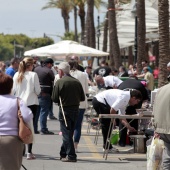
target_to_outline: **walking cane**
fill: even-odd
[[[23,169],[26,170],[27,170],[25,166],[22,164]]]
[[[64,118],[64,120],[66,127],[68,126],[67,123],[64,112],[61,99],[59,96],[59,98],[61,106],[62,113]]]

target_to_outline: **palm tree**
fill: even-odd
[[[108,31],[108,11],[106,14],[106,18],[104,24],[103,37],[103,49],[102,50],[106,52],[107,52],[107,45]]]
[[[86,15],[85,10],[85,5],[87,4],[87,0],[72,0],[75,5],[79,7],[78,14],[80,18],[81,26],[81,41],[83,45],[84,43],[84,37],[86,36],[85,33],[85,13]],[[94,7],[96,7],[96,9],[99,9],[100,5],[106,5],[104,4],[106,3],[101,0],[94,0]]]
[[[166,67],[168,62],[170,61],[169,48],[169,1],[167,0],[159,0],[158,3],[158,7],[159,17],[158,15],[159,21],[159,58],[159,70],[160,70],[158,82],[158,87],[160,87],[166,84],[167,80],[167,71]]]
[[[81,28],[81,40],[82,44],[84,44],[84,40],[85,28],[85,8],[86,0],[72,0],[74,4],[74,5],[79,7],[78,12],[78,14],[80,18]]]
[[[75,39],[74,39],[77,43],[78,41],[78,37],[77,24],[77,8],[78,7],[74,6],[74,23],[75,31],[74,29],[75,35]]]
[[[69,14],[73,8],[73,5],[70,0],[49,0],[49,2],[47,2],[47,3],[42,9],[42,10],[50,8],[57,8],[61,9],[61,14],[64,20],[65,31],[66,32],[64,33],[69,32]]]
[[[133,65],[133,55],[132,46],[128,47],[128,65]]]
[[[137,60],[138,70],[138,74],[140,74],[142,70],[142,66],[141,64],[143,60],[144,60],[146,55],[145,52],[146,51],[145,48],[145,38],[146,32],[145,15],[145,1],[143,0],[137,0],[137,45],[138,43],[137,50]]]
[[[110,50],[110,65],[113,69],[114,65],[117,70],[121,64],[120,54],[120,50],[118,40],[117,32],[116,21],[115,4],[114,5],[113,0],[108,0],[108,17],[109,33]]]
[[[87,0],[87,11],[86,26],[86,45],[90,47],[95,48],[96,43],[94,42],[96,42],[95,38],[95,34],[94,19],[94,0]]]

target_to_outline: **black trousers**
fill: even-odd
[[[127,128],[124,128],[119,134],[120,139],[119,142],[120,145],[126,145],[127,130]],[[136,109],[134,106],[128,106],[126,109],[126,115],[130,115],[137,114]],[[137,131],[138,129],[138,121],[139,120],[135,119],[129,124],[136,129]],[[119,122],[119,130],[121,130],[124,126],[121,122],[120,120]],[[133,119],[127,119],[128,123],[129,122]]]
[[[76,160],[77,158],[77,156],[75,152],[74,144],[73,139],[73,135],[74,131],[78,116],[79,111],[77,107],[77,109],[66,108],[62,108],[64,109],[65,119],[66,117],[67,126],[66,126],[63,115],[61,108],[59,108],[59,113],[60,129],[61,130],[63,137],[63,142],[61,146],[60,154],[61,155],[59,156],[63,158],[68,157],[68,159]]]
[[[35,105],[31,105],[29,106],[28,106],[31,110],[33,114],[33,126],[34,128],[35,116],[36,118],[37,108],[39,106]],[[28,153],[32,153],[32,144],[28,144]]]
[[[111,120],[110,118],[103,118],[105,119],[100,119],[101,126],[102,130],[103,140],[103,148],[107,148],[108,143],[107,141],[107,137],[108,133]],[[110,106],[104,105],[106,104],[101,103],[94,97],[92,101],[93,108],[94,108],[98,115],[99,114],[110,114]],[[109,149],[113,148],[112,147],[111,143],[109,146]]]

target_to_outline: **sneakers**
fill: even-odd
[[[119,150],[113,147],[114,148],[109,149],[109,153],[112,153],[119,152]]]
[[[65,158],[61,158],[61,161],[64,162],[77,162],[77,159],[68,159],[67,157]]]
[[[111,153],[118,153],[119,151],[119,150],[113,147],[114,148],[109,149],[108,152]],[[102,150],[105,152],[105,149]]]
[[[38,131],[34,131],[34,134],[40,134],[40,132]]]
[[[48,116],[48,120],[59,120],[54,116],[50,116],[49,118]]]
[[[31,153],[27,153],[27,160],[31,160],[36,159],[35,155],[34,155]]]
[[[43,135],[54,135],[54,133],[47,130],[48,131],[41,131],[40,134]]]

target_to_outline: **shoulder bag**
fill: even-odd
[[[28,144],[33,143],[33,136],[32,132],[28,126],[24,121],[22,116],[19,104],[19,99],[17,99],[18,109],[18,113],[19,127],[18,135],[21,140],[24,144]]]

